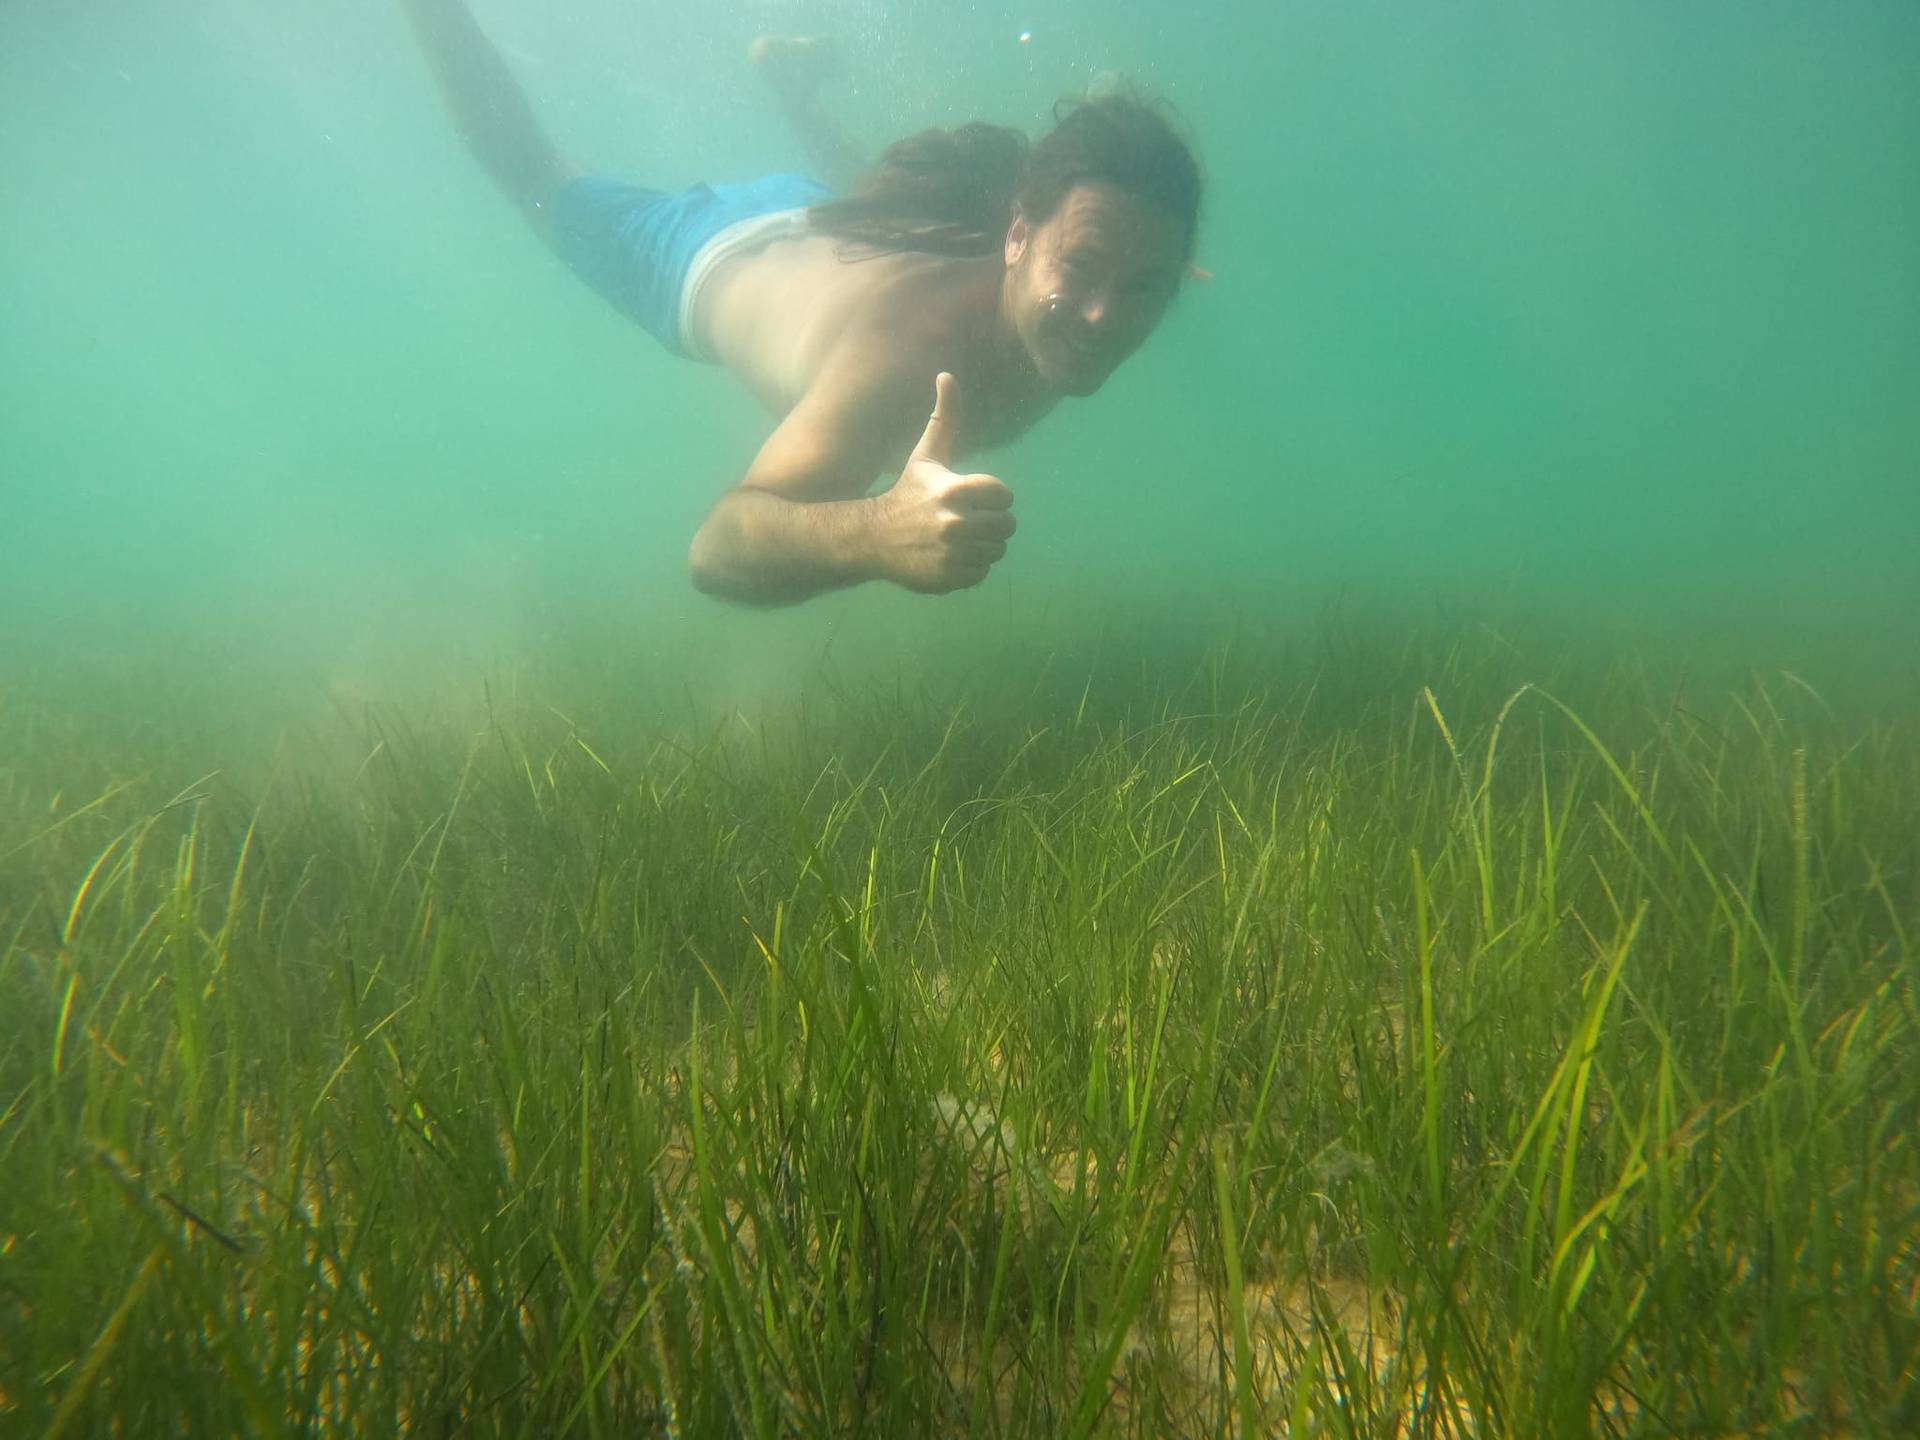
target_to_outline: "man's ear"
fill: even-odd
[[[1031,235],[1026,217],[1016,210],[1004,238],[1004,259],[1006,266],[1010,268],[1018,264],[1026,252]]]

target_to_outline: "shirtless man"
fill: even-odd
[[[1015,527],[1010,489],[996,476],[952,469],[959,458],[1018,436],[1066,395],[1090,395],[1155,327],[1191,265],[1201,185],[1193,155],[1151,105],[1121,94],[1080,102],[1034,147],[1016,132],[979,123],[898,141],[846,196],[798,174],[665,194],[579,174],[553,149],[501,59],[458,0],[401,0],[464,142],[498,187],[574,271],[678,354],[722,363],[782,418],[740,482],[717,502],[691,544],[690,578],[702,592],[747,605],[780,605],[872,579],[934,594],[977,585],[1000,558]],[[805,43],[771,40],[754,51],[828,181],[850,185],[848,156],[805,78]],[[870,494],[876,478],[892,474],[890,487]]]

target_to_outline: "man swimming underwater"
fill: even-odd
[[[897,141],[860,181],[814,90],[816,48],[802,40],[761,40],[753,52],[827,181],[853,187],[844,195],[793,173],[669,194],[578,174],[551,146],[506,66],[458,0],[402,0],[465,144],[508,199],[578,275],[677,354],[724,364],[782,418],[739,483],[720,498],[692,542],[689,574],[700,591],[743,604],[776,606],[872,579],[935,594],[979,584],[1015,530],[1011,490],[996,476],[950,469],[958,458],[1020,435],[1065,395],[1091,395],[1156,326],[1187,272],[1194,245],[1202,180],[1192,153],[1152,106],[1124,94],[1081,100],[1031,149],[1018,131],[977,123]],[[876,476],[898,477],[871,495]]]

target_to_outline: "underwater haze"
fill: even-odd
[[[1920,7],[1908,0],[1031,0],[472,1],[556,147],[584,171],[669,190],[805,166],[747,48],[765,32],[830,36],[845,64],[828,102],[869,145],[978,118],[1044,134],[1056,100],[1123,75],[1171,102],[1208,175],[1193,282],[1109,383],[974,463],[1010,485],[1020,530],[980,586],[935,598],[869,583],[778,610],[727,606],[689,585],[688,542],[774,423],[721,369],[677,359],[566,272],[472,163],[393,0],[12,0],[0,5],[0,1415],[6,1435],[1138,1435],[1534,1437],[1920,1434],[1920,87]]]
[[[719,614],[685,587],[686,542],[771,425],[717,370],[674,361],[548,257],[461,150],[402,19],[388,4],[21,2],[0,14],[0,194],[4,602],[10,644],[205,641],[348,670],[429,643],[498,658],[522,654],[570,615],[607,625],[610,665],[701,633],[700,654],[792,645],[1047,624],[1124,607],[1182,626],[1310,613],[1333,596],[1429,609],[1442,594],[1736,653],[1742,663],[1912,671],[1912,617],[1920,597],[1920,94],[1920,17],[1907,3],[1293,4],[1270,5],[748,4],[706,11],[630,3],[477,6],[560,148],[584,169],[668,188],[801,166],[799,149],[743,58],[748,40],[768,28],[833,34],[848,52],[843,115],[871,142],[978,116],[1041,132],[1053,99],[1118,71],[1176,103],[1210,176],[1199,257],[1218,279],[1189,287],[1158,335],[1094,399],[1070,404],[989,463],[1015,490],[1021,536],[979,593],[929,604],[866,589],[817,602],[803,621]]]

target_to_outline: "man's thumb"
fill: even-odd
[[[913,452],[913,459],[932,461],[943,466],[949,465],[954,454],[958,417],[958,383],[951,373],[942,371],[935,378],[936,395],[934,408],[921,437]]]

